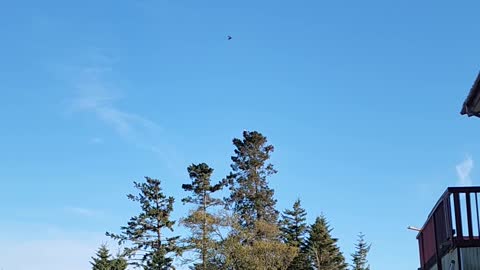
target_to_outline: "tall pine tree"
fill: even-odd
[[[121,234],[106,233],[113,239],[118,240],[119,244],[129,243],[129,247],[125,249],[125,253],[133,261],[132,264],[145,270],[166,270],[173,269],[172,264],[173,260],[172,255],[181,251],[176,242],[179,237],[167,237],[163,234],[165,229],[172,231],[175,221],[170,220],[170,216],[173,209],[174,198],[165,196],[162,191],[161,184],[159,180],[146,177],[146,183],[140,183],[134,182],[134,187],[140,191],[138,195],[129,194],[127,197],[131,200],[140,204],[141,208],[141,212],[130,219],[126,226],[121,226]]]
[[[238,216],[240,224],[244,227],[252,229],[257,221],[264,221],[272,224],[277,223],[278,211],[275,209],[276,201],[273,197],[275,191],[268,186],[267,177],[277,172],[268,161],[272,152],[274,151],[274,147],[267,142],[267,138],[257,131],[243,131],[243,139],[233,138],[233,143],[235,147],[235,155],[231,157],[232,163],[231,167],[232,171],[227,178],[231,193],[230,197],[227,201],[231,204],[234,212]]]
[[[361,233],[358,235],[358,239],[357,242],[355,246],[355,251],[352,255],[351,253],[353,265],[352,266],[352,270],[370,270],[370,267],[368,263],[367,256],[370,250],[371,244],[369,244],[364,240],[365,235]]]
[[[230,225],[232,230],[228,237],[222,243],[221,249],[225,260],[226,269],[265,269],[286,270],[299,251],[281,242],[281,234],[278,224],[278,212],[275,208],[274,190],[269,187],[267,178],[276,172],[269,160],[274,147],[267,142],[267,138],[257,131],[244,131],[242,139],[234,138],[233,142],[235,149],[232,158],[231,172],[226,178],[230,191],[230,196],[226,200],[227,204],[232,211],[232,216]]]
[[[192,235],[186,239],[190,248],[197,250],[200,254],[201,263],[194,265],[195,269],[200,269],[204,270],[217,268],[210,265],[212,252],[216,245],[216,241],[213,235],[219,228],[220,220],[219,216],[212,213],[211,208],[222,204],[222,200],[212,197],[212,194],[220,190],[224,186],[224,182],[222,181],[214,185],[211,184],[211,176],[214,170],[204,163],[199,164],[193,164],[187,169],[192,182],[189,184],[183,184],[182,187],[185,191],[189,191],[193,194],[181,200],[183,202],[195,205],[196,207],[186,218],[181,221],[183,225],[190,229]]]
[[[282,218],[280,222],[281,226],[282,236],[283,241],[288,245],[297,249],[298,250],[298,254],[291,263],[288,269],[293,270],[297,270],[310,269],[310,267],[306,251],[305,243],[306,239],[305,238],[308,231],[308,226],[306,222],[306,211],[301,207],[301,203],[299,199],[294,202],[293,209],[287,209],[283,212],[281,216]]]
[[[347,270],[347,265],[344,257],[337,245],[337,239],[331,237],[331,230],[328,223],[324,216],[319,217],[317,217],[313,225],[311,225],[310,232],[307,242],[307,249],[311,263],[314,269],[321,270]]]

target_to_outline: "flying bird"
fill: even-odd
[[[227,40],[231,40],[232,38],[229,34],[227,37]]]

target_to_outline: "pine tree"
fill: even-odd
[[[200,269],[204,270],[217,268],[209,266],[210,257],[212,249],[216,247],[216,242],[212,234],[218,229],[220,221],[218,215],[212,214],[210,208],[221,205],[223,200],[213,198],[212,194],[220,190],[225,185],[222,181],[212,186],[211,183],[211,176],[214,170],[204,163],[197,165],[193,164],[187,168],[190,177],[192,180],[191,184],[183,184],[182,188],[186,191],[192,192],[192,195],[182,199],[182,202],[196,205],[196,207],[181,223],[191,230],[192,234],[186,241],[190,247],[200,252],[201,264],[195,264],[193,269]]]
[[[120,256],[119,256],[115,258],[114,258],[112,262],[112,270],[126,270],[128,266],[128,263],[126,259]]]
[[[290,265],[288,269],[293,270],[301,270],[310,268],[306,252],[305,243],[305,237],[308,231],[308,227],[306,221],[306,211],[301,207],[301,203],[299,199],[297,199],[294,204],[292,210],[286,209],[282,214],[282,219],[280,223],[281,224],[282,238],[285,243],[290,246],[296,248],[299,252]]]
[[[275,150],[272,145],[267,144],[267,138],[260,133],[255,131],[243,131],[243,139],[233,138],[233,143],[235,147],[235,155],[231,157],[232,163],[231,167],[232,171],[227,178],[231,194],[228,203],[232,205],[234,213],[238,215],[240,224],[246,228],[253,228],[257,221],[264,221],[272,224],[277,222],[278,212],[275,208],[276,200],[273,198],[274,190],[268,187],[267,177],[277,172],[269,162],[270,154]]]
[[[371,244],[369,244],[364,240],[365,235],[361,233],[359,233],[357,242],[355,246],[355,253],[351,254],[353,263],[352,268],[352,270],[370,270],[370,266],[368,264],[367,256],[369,251],[370,251]]]
[[[292,210],[286,209],[282,214],[281,226],[282,236],[284,242],[291,246],[299,248],[304,246],[305,239],[304,239],[307,232],[308,227],[306,221],[306,211],[301,207],[301,203],[299,199],[297,199],[294,204]]]
[[[287,245],[278,240],[278,236],[280,232],[277,224],[271,224],[264,221],[259,221],[255,223],[255,228],[253,231],[247,228],[244,228],[237,222],[232,223],[234,233],[229,235],[222,243],[220,253],[224,259],[222,267],[216,269],[253,270],[286,270],[298,253],[298,249]],[[258,240],[258,231],[261,231],[265,237]]]
[[[233,143],[235,148],[231,166],[232,171],[226,178],[230,191],[230,196],[226,200],[227,204],[232,211],[233,216],[232,230],[229,236],[223,243],[222,249],[226,263],[228,269],[273,269],[286,269],[298,253],[298,249],[281,242],[281,235],[278,224],[278,212],[275,208],[274,190],[269,187],[267,178],[277,172],[269,162],[270,156],[275,148],[267,142],[267,138],[257,131],[244,131],[242,139],[234,138]]]
[[[126,226],[122,226],[120,235],[107,232],[107,236],[119,241],[119,244],[129,243],[129,247],[125,249],[126,255],[133,261],[132,265],[143,268],[145,270],[165,270],[172,269],[173,254],[181,252],[181,250],[176,243],[179,237],[167,237],[163,234],[165,229],[172,231],[175,221],[170,220],[170,215],[173,210],[174,197],[165,197],[162,191],[161,184],[159,180],[146,177],[146,183],[140,183],[134,182],[134,187],[140,191],[138,195],[128,194],[128,199],[139,203],[141,207],[141,212],[136,216],[132,217]]]
[[[313,268],[319,270],[347,270],[347,265],[344,257],[337,245],[337,239],[331,237],[331,230],[325,216],[316,217],[315,223],[311,225],[310,232],[307,242],[307,248]]]
[[[96,257],[92,257],[92,261],[93,260],[91,263],[92,266],[92,270],[126,270],[127,266],[128,266],[126,260],[121,257],[119,257],[111,259],[111,256],[109,251],[106,245],[104,243],[99,249],[96,254]]]
[[[92,270],[111,270],[111,265],[112,267],[111,260],[111,256],[109,251],[106,245],[102,245],[98,250],[96,254],[96,257],[92,257],[92,261],[93,260],[91,263],[92,267]]]

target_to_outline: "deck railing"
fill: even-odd
[[[442,270],[441,259],[445,254],[457,247],[480,247],[480,224],[479,207],[480,187],[449,187],[438,201],[428,217],[428,218],[417,237],[419,245],[421,268],[423,270],[429,269],[436,264],[438,270]]]

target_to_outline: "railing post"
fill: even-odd
[[[450,193],[447,193],[444,198],[443,200],[444,204],[445,222],[446,226],[447,239],[449,240],[451,246],[452,244],[453,246],[453,232],[452,223],[451,210],[450,197]]]
[[[438,270],[442,270],[442,261],[439,252],[439,245],[437,237],[437,227],[436,220],[435,215],[436,217],[435,211],[432,217],[433,217],[433,225],[434,231],[433,236],[434,234],[435,250],[435,255],[437,267]]]
[[[465,193],[466,203],[466,211],[468,227],[469,240],[473,240],[474,238],[473,232],[472,217],[471,205],[470,194],[471,193],[467,192]]]
[[[477,228],[477,232],[479,235],[476,235],[480,237],[480,219],[479,215],[478,202],[478,198],[477,194],[479,193],[475,192],[475,202],[476,214]]]
[[[455,215],[456,227],[457,237],[457,241],[463,242],[464,241],[463,236],[463,232],[461,216],[461,212],[459,195],[456,191],[454,194],[453,192],[454,205]]]

